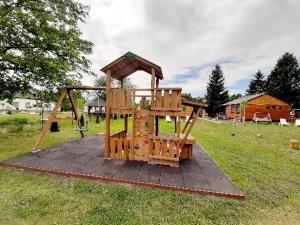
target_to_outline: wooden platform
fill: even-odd
[[[198,145],[194,145],[193,156],[193,160],[182,161],[179,168],[175,168],[161,165],[150,165],[146,162],[138,161],[132,161],[110,160],[104,158],[104,136],[90,136],[86,138],[63,144],[57,147],[43,150],[39,152],[26,155],[9,160],[0,162],[0,166],[19,168],[46,173],[72,177],[118,183],[124,183],[148,187],[174,190],[192,193],[205,194],[240,199],[244,199],[244,195],[216,165]]]

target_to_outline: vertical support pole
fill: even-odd
[[[180,127],[181,119],[179,115],[177,122],[177,138],[180,138],[180,132],[181,134],[180,130]]]
[[[155,117],[155,135],[158,136],[159,130],[159,117],[157,114]]]
[[[108,158],[109,158],[110,154],[110,123],[111,105],[111,70],[109,70],[105,73],[107,74],[106,83],[106,111],[105,109],[106,115],[106,134],[105,151],[105,157]]]
[[[177,132],[177,116],[175,116],[174,119],[174,129],[175,133],[174,131],[175,135]]]
[[[126,114],[124,118],[124,129],[127,135],[128,127],[128,114]]]
[[[67,93],[67,92],[68,91],[64,90],[57,101],[57,102],[48,119],[45,125],[39,135],[33,148],[34,151],[37,150],[41,143],[47,132],[50,127],[52,120],[56,115],[58,108],[60,107],[63,100]]]
[[[156,81],[156,88],[160,87],[159,86],[159,78],[157,76]]]
[[[155,69],[153,68],[151,68],[151,76],[152,74],[151,83],[151,108],[155,107],[154,106],[154,95],[155,91],[154,93],[155,78]]]

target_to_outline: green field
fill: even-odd
[[[193,135],[197,141],[208,153],[220,167],[246,195],[246,201],[235,200],[208,196],[193,195],[169,191],[154,190],[120,185],[112,185],[95,182],[77,180],[7,169],[0,169],[0,224],[300,224],[300,152],[288,148],[289,139],[300,139],[300,128],[292,127],[280,127],[276,124],[270,125],[246,123],[245,125],[234,125],[228,122],[221,124],[205,121],[198,121],[193,131]],[[0,116],[0,161],[31,152],[32,148],[41,125],[39,116],[33,115],[14,115],[12,116]],[[60,123],[60,133],[49,133],[42,147],[49,147],[80,137],[75,130],[76,124],[72,126],[71,122]],[[89,135],[104,131],[104,121],[99,124],[89,123]],[[112,120],[112,131],[120,131],[124,123],[120,120]],[[161,121],[161,132],[170,132],[175,125]]]

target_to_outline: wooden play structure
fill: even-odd
[[[203,110],[202,104],[187,100],[181,97],[182,88],[178,87],[159,87],[159,81],[163,79],[162,69],[159,66],[130,52],[127,53],[101,69],[107,76],[106,87],[68,87],[64,90],[39,137],[34,147],[34,150],[38,149],[42,140],[46,134],[52,121],[59,121],[67,119],[74,120],[78,120],[77,112],[70,94],[70,90],[102,90],[105,88],[107,92],[105,112],[106,118],[105,149],[105,157],[111,159],[145,161],[151,164],[163,164],[178,167],[180,160],[187,159],[192,159],[192,151],[195,140],[190,134],[197,118]],[[150,88],[139,88],[127,89],[123,87],[123,79],[139,70],[150,74],[151,84]],[[66,118],[56,118],[56,113],[63,99],[67,94],[72,104],[72,109],[74,113],[74,117]],[[165,117],[168,116],[174,121],[174,133],[170,135],[159,133],[159,117]],[[125,128],[116,133],[111,134],[111,117],[116,114],[123,116]],[[192,107],[192,111],[183,128],[181,128],[181,117],[186,118],[186,115],[182,113],[182,105]],[[120,81],[120,87],[112,87],[112,78]],[[129,118],[131,118],[131,130],[129,133]],[[146,101],[150,106],[146,108]],[[84,136],[83,131],[80,136]]]

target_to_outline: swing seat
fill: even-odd
[[[76,131],[83,132],[87,132],[89,130],[85,128],[81,128],[77,127],[76,130]]]

